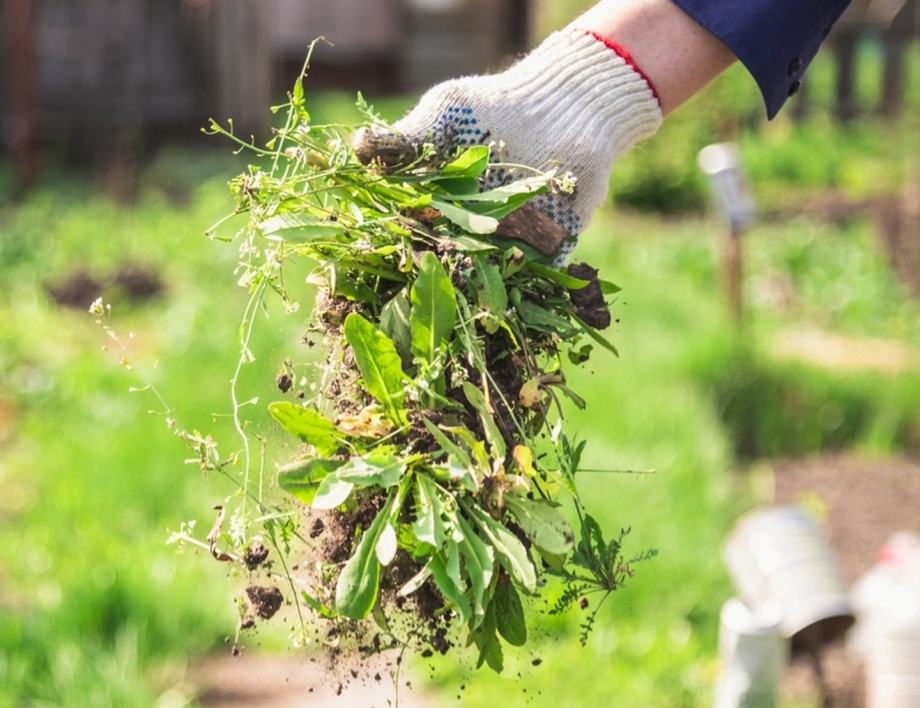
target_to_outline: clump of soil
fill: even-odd
[[[246,589],[246,594],[250,607],[254,614],[263,619],[271,619],[279,610],[283,602],[283,596],[281,592],[277,587],[271,586],[264,587],[258,586],[251,586]]]
[[[575,278],[588,281],[588,285],[580,289],[570,290],[569,294],[577,316],[589,325],[599,330],[605,329],[611,325],[611,316],[602,292],[598,277],[598,270],[585,263],[570,264],[567,268],[568,274]]]
[[[269,550],[260,541],[255,541],[246,548],[244,555],[244,563],[251,572],[262,565],[267,561],[269,554]]]

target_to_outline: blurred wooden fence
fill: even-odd
[[[223,121],[232,117],[238,133],[265,135],[271,100],[291,85],[313,39],[324,35],[329,43],[318,46],[310,77],[319,85],[374,91],[416,90],[453,75],[483,71],[498,66],[506,56],[525,49],[531,0],[3,0],[0,18],[0,149],[12,150],[40,137],[66,144],[74,157],[84,160],[116,152],[135,153],[146,141],[197,130],[210,115]]]
[[[869,32],[877,33],[882,43],[884,54],[884,65],[881,83],[882,92],[877,110],[884,117],[895,118],[902,110],[904,87],[905,55],[910,42],[920,35],[920,2],[916,0],[853,0],[833,30],[831,41],[837,67],[835,114],[841,120],[850,120],[858,116],[862,109],[856,97],[856,53],[859,40]]]

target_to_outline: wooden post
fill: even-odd
[[[908,42],[905,38],[892,34],[883,36],[884,59],[883,78],[883,89],[880,110],[882,116],[889,119],[896,118],[901,112],[903,100],[903,78],[906,48]]]
[[[270,3],[266,0],[213,0],[212,13],[214,38],[213,45],[214,90],[211,116],[225,126],[228,119],[232,119],[235,133],[244,140],[249,140],[250,136],[265,137],[270,117],[268,107],[271,101],[272,49],[270,26]]]
[[[9,80],[12,109],[9,124],[10,140],[18,190],[22,192],[35,182],[38,176],[38,126],[39,122],[36,56],[34,32],[36,5],[32,0],[8,0],[7,13],[7,29]]]
[[[915,0],[907,0],[889,25],[882,34],[884,53],[883,88],[880,111],[885,118],[896,118],[901,112],[903,105],[905,55],[916,29],[915,24],[920,17],[920,7]]]
[[[743,275],[742,244],[741,240],[742,230],[738,225],[732,224],[725,244],[724,259],[724,274],[726,289],[728,295],[730,312],[736,325],[741,324],[743,317],[743,295],[742,291]]]
[[[699,166],[707,177],[715,205],[729,226],[729,230],[723,251],[723,273],[731,317],[741,332],[743,321],[743,268],[742,235],[745,227],[755,220],[756,210],[741,167],[737,146],[732,143],[721,143],[708,146],[701,151],[698,157]]]

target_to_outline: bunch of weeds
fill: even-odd
[[[501,145],[475,145],[446,154],[395,140],[397,157],[356,155],[347,126],[314,124],[307,110],[302,81],[298,81],[284,106],[288,120],[263,150],[213,122],[210,128],[256,154],[266,167],[253,166],[230,183],[240,212],[250,218],[240,235],[239,283],[251,292],[242,327],[240,371],[250,359],[255,318],[272,290],[292,314],[300,308],[299,294],[283,277],[291,262],[307,260],[315,265],[307,281],[319,288],[307,336],[322,338],[327,356],[312,397],[270,404],[271,416],[303,446],[278,473],[277,486],[327,522],[345,529],[344,548],[321,545],[307,578],[283,561],[280,576],[286,580],[302,621],[306,607],[338,627],[371,617],[394,644],[405,643],[393,626],[392,613],[415,597],[419,623],[434,617],[461,629],[479,651],[478,664],[503,669],[502,641],[519,647],[528,641],[523,598],[536,595],[551,576],[560,579],[564,588],[552,611],[563,612],[594,591],[609,595],[632,575],[632,564],[651,554],[625,559],[620,550],[625,531],[608,543],[597,521],[585,511],[575,484],[584,442],[576,443],[564,429],[561,396],[582,407],[586,402],[566,384],[565,368],[583,365],[599,347],[615,355],[616,350],[598,330],[610,323],[605,301],[620,290],[583,264],[564,269],[554,264],[563,236],[528,238],[528,222],[538,229],[540,217],[528,203],[535,195],[573,190],[574,177],[501,163]],[[300,516],[273,502],[259,475],[249,474],[266,456],[253,454],[236,387],[233,383],[234,415],[244,448],[229,460],[219,460],[215,448],[192,435],[203,468],[227,471],[230,461],[241,463],[239,506],[231,515],[231,532],[222,533],[223,514],[208,538],[210,551],[221,560],[248,563],[259,526],[282,558],[312,545]],[[249,593],[253,613],[265,618],[277,610],[278,596],[263,589]],[[391,130],[359,96],[359,106],[369,126]],[[486,190],[492,169],[514,176]],[[294,378],[286,372],[277,381],[284,391]],[[583,642],[595,617],[584,624]]]

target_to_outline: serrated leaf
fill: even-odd
[[[341,480],[362,487],[376,485],[384,488],[388,488],[398,484],[407,467],[406,463],[390,455],[381,455],[372,453],[364,457],[353,457],[336,472],[336,477]]]
[[[282,401],[269,404],[269,412],[285,431],[314,446],[319,454],[327,457],[332,455],[340,448],[344,436],[336,430],[332,422],[317,412],[289,402]]]
[[[368,616],[376,603],[379,589],[381,566],[376,554],[376,548],[393,512],[393,508],[398,495],[393,491],[387,502],[375,518],[371,525],[364,533],[353,556],[346,564],[339,576],[336,586],[336,609],[340,615],[353,619],[363,619]]]
[[[429,363],[433,362],[440,348],[448,343],[456,321],[456,295],[449,277],[435,254],[429,251],[422,257],[417,278],[412,288],[410,321],[412,334],[412,352],[421,359]]]
[[[536,571],[523,545],[507,528],[479,508],[466,505],[465,509],[468,515],[474,520],[487,541],[494,548],[497,558],[517,585],[530,593],[534,592],[536,585]]]
[[[499,583],[495,591],[494,598],[497,630],[501,637],[513,646],[522,646],[526,644],[527,636],[526,622],[522,603],[519,595],[513,585],[509,583]]]
[[[340,467],[343,463],[337,460],[311,460],[304,465],[283,470],[279,473],[278,484],[282,489],[300,501],[308,505],[312,504],[322,481]]]
[[[356,364],[361,372],[367,389],[383,406],[391,420],[398,425],[406,425],[408,421],[402,402],[405,395],[403,383],[404,375],[402,370],[400,357],[393,342],[370,322],[357,313],[352,313],[345,319],[344,330],[346,339],[354,351]]]
[[[481,256],[473,256],[473,261],[475,276],[474,286],[476,290],[477,299],[480,307],[500,318],[504,318],[508,305],[508,297],[506,288],[500,271],[496,266],[489,263]]]
[[[521,528],[527,536],[537,547],[555,555],[564,554],[571,550],[574,544],[574,534],[568,522],[560,512],[544,501],[531,500],[506,493],[504,498],[506,506],[515,518]]]

